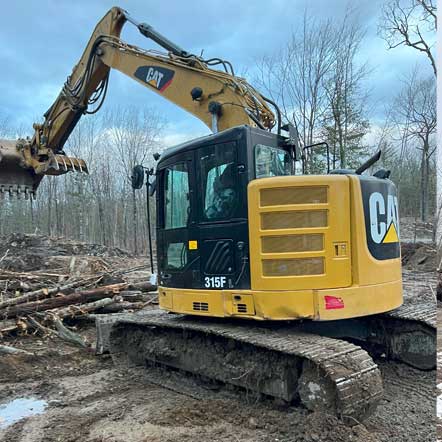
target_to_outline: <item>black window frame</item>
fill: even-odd
[[[293,175],[294,172],[293,159],[291,154],[290,151],[279,146],[273,146],[266,144],[261,143],[263,142],[255,142],[252,149],[253,161],[253,174],[255,179],[267,178],[271,177],[282,176],[288,176]],[[263,146],[272,149],[283,151],[288,156],[290,160],[289,167],[289,172],[288,174],[263,177],[258,177],[257,175],[256,148],[259,146]]]
[[[241,187],[241,183],[238,168],[239,163],[238,162],[238,142],[234,140],[205,145],[195,149],[195,166],[197,179],[201,186],[201,187],[196,198],[197,206],[196,216],[199,224],[229,223],[231,221],[238,218],[238,213],[240,205],[239,203],[242,198],[243,193]],[[234,185],[237,192],[235,206],[231,216],[229,217],[217,219],[208,219],[205,215],[205,200],[207,189],[205,186],[207,184],[206,179],[208,177],[203,177],[203,171],[201,165],[202,152],[206,151],[210,149],[215,149],[219,146],[224,146],[227,145],[233,145],[233,154],[234,166],[236,171],[235,176],[235,181]]]
[[[181,160],[168,164],[161,170],[161,182],[162,194],[160,198],[160,212],[161,216],[160,221],[161,228],[166,231],[187,228],[191,221],[192,208],[191,191],[191,172],[189,162],[182,158]],[[184,165],[187,171],[188,193],[188,211],[186,223],[184,225],[177,227],[166,227],[166,209],[167,211],[166,197],[167,187],[166,189],[167,175],[167,171],[173,169],[173,167],[178,165]]]

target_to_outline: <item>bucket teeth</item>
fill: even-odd
[[[35,197],[35,193],[44,175],[60,175],[70,172],[88,173],[88,168],[84,160],[62,154],[54,154],[51,150],[46,158],[37,156],[27,163],[26,157],[20,150],[16,141],[10,140],[0,140],[0,198],[4,198],[7,195],[20,199],[27,199]]]
[[[58,154],[54,156],[54,160],[51,165],[55,175],[56,174],[60,174],[72,171],[73,172],[88,173],[88,168],[84,160],[77,158]]]
[[[10,140],[0,140],[0,198],[3,199],[7,196],[20,199],[28,199],[34,196],[35,190],[42,178],[35,174],[33,170],[24,166],[22,156],[18,151],[16,145],[16,141]]]
[[[31,187],[22,185],[4,185],[0,184],[0,200],[4,200],[7,195],[10,198],[30,200],[28,199],[35,199],[35,191]]]

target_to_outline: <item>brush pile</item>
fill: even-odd
[[[150,283],[150,275],[146,258],[132,258],[130,254],[120,249],[37,235],[14,234],[6,237],[0,237],[0,337],[10,334],[24,335],[37,333],[46,336],[55,336],[83,347],[90,346],[69,326],[80,320],[95,319],[96,315],[121,312],[131,312],[157,304],[156,286]],[[0,346],[0,353],[14,350]]]

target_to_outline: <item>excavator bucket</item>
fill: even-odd
[[[42,178],[42,175],[37,175],[33,170],[23,166],[23,159],[16,147],[16,141],[12,140],[4,140],[0,139],[0,198],[4,198],[5,195],[13,196],[18,198],[23,197],[28,198],[35,195],[35,192]]]
[[[35,197],[36,191],[44,175],[61,175],[70,172],[88,173],[88,168],[84,160],[62,154],[51,154],[43,160],[39,159],[37,163],[36,169],[26,166],[24,159],[21,153],[17,148],[17,142],[13,140],[4,140],[0,139],[0,198],[4,198],[5,195],[18,198],[25,197],[26,199],[30,197]]]

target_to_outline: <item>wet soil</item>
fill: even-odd
[[[258,402],[255,397],[248,397],[246,393],[215,387],[179,373],[152,367],[143,372],[133,369],[118,371],[108,356],[98,357],[92,353],[77,349],[57,340],[43,340],[31,336],[9,344],[34,352],[35,356],[11,355],[0,357],[0,405],[15,399],[31,397],[47,401],[48,405],[44,413],[23,419],[0,430],[0,440],[6,442],[87,442],[215,441],[290,441],[371,442],[378,441],[401,442],[410,441],[435,442],[435,371],[421,372],[400,364],[378,359],[384,381],[385,395],[375,414],[364,423],[350,428],[331,416],[321,413],[312,413],[300,407],[284,407],[269,400]],[[91,339],[94,333],[92,325],[85,325],[78,331]]]
[[[442,441],[442,333],[438,333],[437,340],[437,348],[438,352],[437,361],[437,396],[438,394],[437,403],[437,442]],[[438,304],[438,317],[437,321],[438,325],[438,330],[442,330],[442,305]]]
[[[97,356],[92,352],[70,346],[63,341],[32,336],[4,338],[2,343],[27,350],[34,355],[14,355],[0,356],[0,407],[16,399],[29,398],[46,401],[47,406],[43,413],[27,417],[7,426],[0,425],[0,442],[176,442],[180,441],[287,442],[407,442],[411,441],[432,442],[436,441],[436,371],[423,372],[381,358],[376,360],[382,373],[385,394],[375,414],[362,424],[348,427],[335,418],[324,413],[312,413],[301,407],[286,407],[268,400],[258,402],[254,395],[218,387],[179,373],[152,367],[144,371],[115,368],[109,356]],[[44,238],[11,237],[0,243],[0,258],[10,249],[3,262],[7,269],[24,270],[64,267],[67,263],[77,271],[78,263],[72,264],[72,256],[80,254],[85,263],[96,266],[96,260],[87,261],[86,257],[106,257],[104,265],[119,264],[127,259],[125,252],[118,250],[107,251],[96,246],[87,246]],[[431,259],[423,257],[428,247],[412,249],[405,267],[416,267],[427,272],[417,274],[415,278],[426,290],[412,290],[422,298],[435,296],[427,287],[435,285],[429,272],[434,270]],[[95,341],[95,329],[91,323],[77,323],[78,331],[89,342]],[[442,384],[442,374],[437,381]]]

